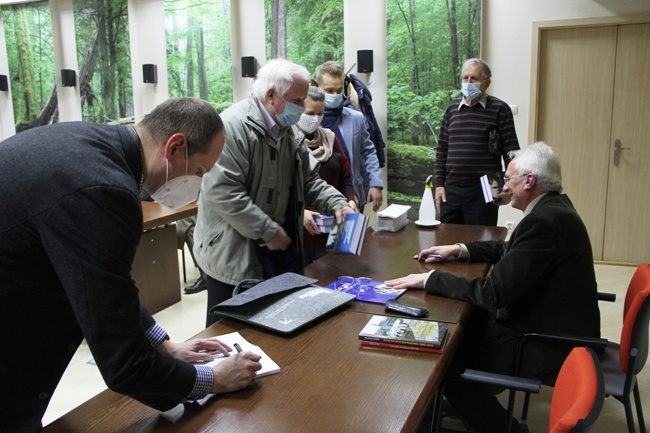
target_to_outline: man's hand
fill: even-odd
[[[441,211],[441,205],[444,201],[446,204],[446,193],[444,187],[436,187],[435,192],[435,202],[436,208],[439,214]]]
[[[494,199],[493,203],[498,206],[501,206],[506,205],[510,203],[512,198],[512,194],[510,193],[509,193],[502,192],[495,195],[494,194]]]
[[[452,259],[458,257],[461,251],[461,247],[455,243],[454,245],[436,246],[424,249],[414,256],[413,259],[427,263],[433,263],[446,260]],[[430,255],[436,255],[440,257],[427,257]]]
[[[370,203],[371,201],[373,204],[373,211],[377,211],[381,205],[383,201],[382,190],[378,187],[370,187],[367,196],[366,202]]]
[[[356,199],[354,200],[349,200],[348,202],[349,206],[353,209],[354,212],[358,212],[358,204],[356,200]]]
[[[286,250],[292,242],[291,238],[287,234],[285,230],[281,226],[279,230],[273,239],[266,244],[266,246],[270,251],[277,250]]]
[[[241,352],[233,355],[216,365],[212,367],[214,374],[214,382],[210,392],[214,394],[230,392],[240,390],[247,387],[254,379],[257,371],[261,369],[262,367],[259,361],[261,357],[251,352]]]
[[[208,362],[214,360],[214,354],[220,353],[226,356],[230,356],[229,352],[231,352],[232,348],[216,339],[194,339],[181,343],[174,343],[168,340],[164,340],[158,347],[158,351],[162,354],[169,357],[186,362],[192,363],[197,362]]]
[[[320,234],[320,230],[319,230],[315,220],[315,216],[320,216],[321,214],[317,212],[305,209],[303,219],[303,225],[306,230],[312,235],[316,235]]]
[[[344,215],[354,213],[358,213],[351,207],[346,205],[336,210],[335,213],[337,224],[338,224],[342,223],[344,219]]]
[[[386,280],[385,284],[391,287],[399,289],[424,289],[426,280],[428,277],[429,273],[423,273],[419,274],[411,274],[404,277],[391,280]]]

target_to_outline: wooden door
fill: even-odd
[[[612,131],[610,139],[610,158],[603,260],[629,262],[635,263],[650,262],[650,67],[650,24],[640,24],[619,26],[618,35],[612,123]],[[614,147],[617,139],[625,150],[620,151],[618,165],[614,161]]]
[[[571,199],[586,225],[589,232],[595,259],[602,259],[606,205],[607,179],[611,117],[616,49],[616,26],[546,30],[542,34],[540,51],[537,135],[536,140],[544,141],[555,149],[561,160],[564,191]]]
[[[650,114],[644,104],[650,94],[639,95],[640,89],[650,93],[650,86],[644,86],[648,69],[648,43],[647,24],[563,28],[543,30],[540,36],[538,67],[538,83],[535,140],[544,140],[556,150],[561,159],[564,189],[582,217],[589,232],[595,260],[636,263],[650,261],[650,228],[647,222],[648,207],[645,197],[649,195],[648,166],[650,144],[647,131],[639,131],[650,124]],[[614,166],[614,141],[620,138],[623,148],[633,147],[624,143],[640,142],[634,148],[620,152],[620,165]]]

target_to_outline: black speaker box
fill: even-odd
[[[257,68],[256,65],[256,60],[254,56],[247,56],[241,58],[242,77],[256,77]]]
[[[357,50],[357,68],[358,72],[365,73],[369,73],[373,72],[373,50]]]
[[[0,91],[7,91],[9,90],[8,83],[8,79],[7,75],[0,75]]]
[[[157,65],[153,64],[143,64],[143,82],[146,83],[157,83]]]
[[[66,69],[62,69],[61,72],[61,82],[63,87],[75,87],[76,85],[76,74],[75,70]]]

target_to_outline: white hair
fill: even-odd
[[[516,157],[515,166],[518,175],[533,174],[537,179],[537,183],[540,189],[545,192],[562,192],[562,181],[560,161],[558,156],[549,145],[543,142],[536,142],[519,151],[515,151],[508,153],[512,158]]]
[[[254,83],[252,89],[253,96],[259,100],[264,101],[267,91],[272,88],[282,96],[287,92],[292,85],[296,77],[301,78],[307,82],[312,78],[306,68],[285,59],[278,58],[270,61],[259,70],[256,81]]]

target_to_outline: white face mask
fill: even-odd
[[[186,174],[168,181],[169,169],[169,161],[166,159],[166,177],[164,185],[151,195],[154,200],[167,207],[175,210],[197,200],[202,180],[199,176],[194,175],[188,176],[188,165],[187,144],[186,147]]]
[[[312,115],[302,114],[300,119],[297,124],[300,129],[306,134],[310,134],[314,132],[318,128],[322,121],[323,115]]]

